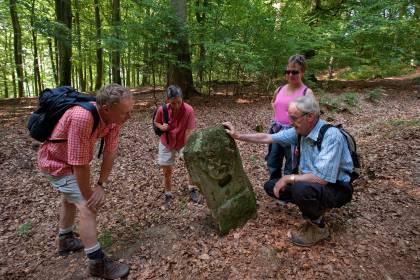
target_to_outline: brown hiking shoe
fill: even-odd
[[[323,228],[316,225],[309,221],[305,221],[300,227],[297,231],[290,231],[289,236],[293,244],[300,246],[307,246],[305,247],[311,246],[329,237],[329,230],[326,224]]]
[[[125,276],[129,274],[129,269],[128,265],[115,261],[113,261],[107,257],[106,256],[101,260],[89,260],[89,271],[92,276],[101,277],[101,278],[110,279],[117,279]]]
[[[65,256],[72,252],[78,251],[84,248],[83,244],[81,240],[73,236],[71,236],[63,239],[59,239],[59,250],[58,252],[60,256]]]

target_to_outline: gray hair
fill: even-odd
[[[181,97],[182,99],[182,92],[181,88],[176,85],[171,85],[167,88],[166,93],[166,97],[170,99],[175,99],[177,97]]]
[[[290,64],[298,64],[301,68],[303,70],[307,69],[306,68],[306,60],[304,56],[302,55],[297,54],[289,57],[288,62]]]
[[[319,104],[315,98],[311,95],[304,95],[306,96],[301,96],[294,100],[295,101],[290,102],[289,107],[293,105],[301,112],[304,113],[315,113],[315,114],[318,118],[320,114],[320,109]]]
[[[115,83],[107,85],[106,85],[97,91],[96,97],[96,101],[99,106],[108,105],[112,105],[120,103],[121,100],[127,98],[131,98],[132,96],[131,92],[127,89],[127,88]]]

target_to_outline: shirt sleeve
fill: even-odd
[[[319,155],[315,158],[314,167],[314,175],[323,179],[331,183],[335,183],[337,181],[340,164],[341,157],[343,152],[343,136],[338,129],[331,128],[326,131],[323,139],[321,149]]]
[[[109,133],[105,136],[105,142],[104,153],[113,153],[117,151],[118,147],[119,139],[119,135],[121,127],[122,126],[116,125],[114,127],[110,129]]]
[[[67,147],[68,155],[68,164],[73,165],[85,165],[90,163],[92,155],[91,150],[90,144],[90,140],[94,122],[92,114],[88,111],[82,108],[78,108],[74,110],[71,116],[68,132],[68,143]]]
[[[162,124],[163,122],[163,110],[161,105],[157,110],[155,117],[155,122]]]
[[[196,120],[194,110],[191,110],[191,111],[188,117],[187,128],[188,129],[195,129],[196,127]]]
[[[280,130],[280,131],[274,134],[271,134],[272,139],[274,143],[276,143],[292,145],[297,143],[297,135],[295,129],[296,128],[291,128],[284,130]]]

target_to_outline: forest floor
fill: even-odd
[[[327,213],[326,218],[332,233],[330,239],[310,248],[295,247],[287,240],[287,231],[296,228],[302,220],[297,208],[293,205],[279,206],[265,194],[262,187],[267,175],[264,157],[267,149],[265,145],[237,143],[245,170],[254,188],[258,203],[258,215],[244,226],[224,236],[219,235],[205,204],[191,203],[186,189],[185,170],[182,162],[177,162],[174,177],[175,200],[171,208],[165,208],[162,193],[160,171],[155,163],[158,141],[151,128],[152,96],[146,89],[135,89],[136,105],[132,119],[127,123],[121,133],[120,152],[107,187],[107,200],[98,217],[99,238],[108,255],[130,264],[131,271],[127,279],[384,279],[420,279],[420,89],[418,80],[396,80],[369,82],[337,82],[328,84],[328,92],[321,97],[325,119],[342,124],[356,137],[362,163],[361,178],[355,182],[353,201],[345,206]],[[0,102],[0,279],[93,279],[87,275],[87,259],[82,251],[62,258],[57,255],[57,225],[59,209],[59,196],[36,169],[36,147],[28,136],[25,126],[29,115],[37,102],[33,99]],[[222,94],[194,97],[190,102],[195,108],[199,130],[229,120],[242,132],[253,132],[258,125],[267,127],[272,114],[269,97],[259,95],[236,97]],[[94,160],[93,169],[98,171],[99,161]]]

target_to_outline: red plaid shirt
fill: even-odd
[[[108,153],[115,152],[118,147],[118,137],[121,126],[114,124],[105,124],[101,118],[96,130],[92,133],[94,121],[92,114],[87,110],[79,106],[74,106],[65,112],[55,127],[50,139],[67,139],[67,141],[55,143],[47,141],[42,144],[38,152],[38,166],[40,170],[54,176],[63,176],[73,174],[72,165],[85,165],[90,163],[93,158],[94,149],[96,143],[99,138],[105,137],[104,153]],[[91,102],[95,105],[97,103]]]

